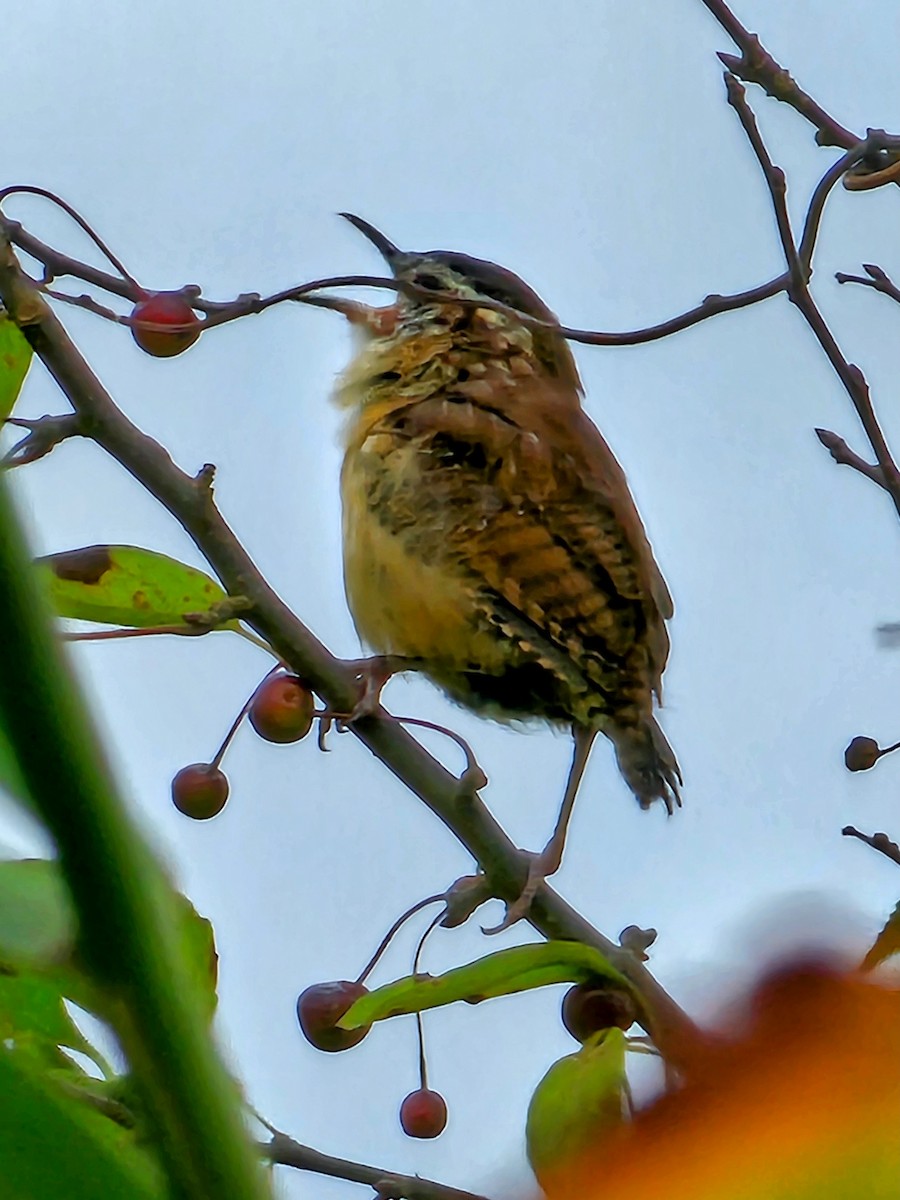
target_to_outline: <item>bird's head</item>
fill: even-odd
[[[371,224],[354,214],[340,213],[343,217],[356,227],[379,251],[395,278],[429,291],[447,292],[470,299],[484,298],[496,301],[541,320],[555,322],[556,317],[536,293],[513,272],[492,262],[454,251],[432,250],[421,252],[401,250]],[[411,305],[428,303],[427,297],[411,297],[407,298]]]
[[[449,294],[468,300],[485,299],[498,302],[526,315],[553,324],[557,323],[556,316],[535,291],[513,272],[495,263],[459,252],[443,250],[403,251],[367,221],[351,213],[340,213],[375,246],[396,279],[425,290]],[[578,387],[577,374],[567,343],[554,332],[532,330],[537,355],[557,374],[571,380]],[[369,309],[369,313],[385,315],[368,320],[372,332],[380,332],[379,321],[389,326],[392,319],[413,320],[430,307],[428,295],[401,293],[396,304],[389,309]],[[363,314],[364,305],[357,310]]]

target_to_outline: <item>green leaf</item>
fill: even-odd
[[[26,1048],[48,1065],[58,1067],[62,1065],[81,1073],[72,1061],[60,1052],[60,1047],[76,1050],[92,1059],[106,1076],[112,1073],[109,1064],[80,1032],[66,1009],[59,981],[55,977],[8,968],[0,968],[0,1044],[14,1043],[19,1049]]]
[[[219,584],[205,573],[158,552],[131,546],[113,545],[94,545],[37,559],[38,572],[48,588],[51,603],[59,616],[136,628],[189,624],[183,620],[186,613],[205,612],[226,599],[226,594]],[[221,628],[238,629],[238,623],[232,620]]]
[[[878,935],[875,941],[864,957],[861,966],[862,970],[870,970],[888,958],[900,952],[900,902],[890,915],[885,925]]]
[[[529,1105],[526,1123],[526,1152],[539,1183],[546,1188],[549,1174],[555,1167],[568,1162],[603,1136],[623,1123],[628,1089],[625,1068],[626,1037],[621,1029],[611,1028],[596,1035],[577,1052],[554,1063],[538,1084]]]
[[[633,993],[633,989],[627,979],[612,966],[598,950],[580,943],[567,941],[549,941],[542,943],[502,950],[438,976],[409,976],[377,989],[358,999],[338,1022],[342,1028],[351,1029],[394,1016],[418,1012],[460,1001],[471,1003],[562,982],[579,982],[598,978]]]
[[[0,967],[28,970],[36,967],[57,981],[62,994],[94,1012],[96,1005],[92,987],[78,969],[74,956],[76,923],[70,900],[57,864],[47,859],[0,862]],[[188,899],[179,893],[172,893],[173,919],[182,956],[207,1014],[211,1017],[216,1005],[217,960],[213,930],[210,922],[198,914]]]
[[[82,1093],[51,1078],[32,1061],[29,1055],[3,1046],[0,1050],[0,1153],[3,1194],[21,1200],[100,1200],[164,1200],[166,1193],[158,1165],[132,1131],[122,1127],[91,1104],[92,1093],[88,1087]]]
[[[16,402],[32,358],[32,350],[21,331],[6,313],[0,309],[0,422],[10,415]]]
[[[217,983],[218,961],[213,927],[210,921],[199,914],[188,899],[180,893],[175,893],[177,939],[190,976],[205,1012],[211,1019],[217,1004]]]
[[[35,859],[0,862],[0,963],[18,966],[62,964],[68,960],[74,944],[75,924],[66,888],[54,862]]]

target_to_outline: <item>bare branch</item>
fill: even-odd
[[[858,415],[874,452],[882,477],[881,485],[889,494],[900,517],[900,476],[873,408],[867,382],[860,368],[846,359],[812,296],[808,286],[809,266],[805,265],[793,239],[787,213],[783,172],[773,164],[763,143],[743,88],[733,77],[726,75],[729,103],[735,108],[767,183],[791,280],[788,295],[803,316],[845,388]],[[825,175],[815,191],[813,202],[820,212],[829,191],[840,174],[866,154],[868,150],[900,145],[900,141],[879,131],[872,131],[862,143],[856,143]],[[818,220],[810,206],[804,236],[804,254],[811,264]]]
[[[17,194],[27,194],[40,196],[50,201],[68,215],[84,232],[118,273],[126,284],[140,292],[139,285],[127,270],[119,259],[99,236],[89,223],[66,201],[57,194],[43,187],[32,185],[11,185],[0,190],[0,204],[10,196]]]
[[[857,136],[841,125],[802,89],[791,76],[762,45],[758,37],[746,29],[734,15],[724,0],[701,0],[704,5],[742,52],[740,57],[722,53],[718,56],[728,70],[746,82],[758,84],[771,97],[791,107],[817,128],[816,142],[822,146],[832,146],[847,149],[860,140]]]
[[[323,1153],[301,1143],[274,1129],[271,1141],[259,1147],[261,1151],[272,1163],[371,1186],[386,1200],[476,1200],[485,1200],[484,1197],[418,1176],[402,1175]]]
[[[863,264],[863,268],[866,272],[868,277],[862,277],[839,272],[834,275],[839,284],[854,283],[873,289],[887,296],[896,302],[900,304],[900,291],[883,269],[875,264]]]
[[[85,435],[84,424],[81,417],[75,413],[56,415],[46,415],[37,419],[27,419],[15,417],[7,417],[3,423],[28,430],[27,435],[18,442],[0,461],[0,466],[9,468],[28,464],[37,460],[49,453],[57,445],[68,438]]]
[[[845,440],[834,432],[816,427],[815,432],[819,440],[829,452],[836,463],[847,466],[870,479],[882,488],[886,487],[884,477],[879,466],[868,463],[850,449]]]
[[[770,192],[780,239],[790,275],[788,293],[791,297],[794,290],[805,285],[808,273],[801,262],[794,238],[786,202],[786,180],[783,170],[773,164],[758,129],[754,113],[746,101],[745,91],[735,75],[727,71],[724,76],[728,102],[736,111],[753,150],[762,169]]]
[[[892,861],[900,865],[900,848],[897,843],[891,840],[886,833],[881,832],[870,835],[864,833],[849,825],[842,828],[842,835],[855,838],[862,841],[887,857]]]

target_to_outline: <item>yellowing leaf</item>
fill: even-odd
[[[613,1138],[602,1136],[565,1170],[556,1171],[547,1192],[548,1200],[604,1200],[611,1196],[637,1200],[845,1200],[898,1200],[900,1187],[900,994],[852,976],[841,977],[813,968],[800,968],[765,979],[753,998],[749,1020],[697,1054],[679,1089],[659,1100]]]
[[[861,965],[864,970],[871,969],[888,958],[900,952],[900,904],[898,904],[891,913],[885,925],[866,954]]]
[[[60,616],[136,628],[186,625],[184,614],[204,612],[227,598],[219,584],[203,572],[161,553],[132,546],[114,545],[96,545],[47,556],[37,560],[37,567],[48,588],[52,605]],[[222,628],[237,628],[237,622],[231,621]]]
[[[559,1060],[551,1066],[536,1088],[529,1105],[526,1126],[526,1148],[529,1161],[540,1184],[546,1189],[552,1187],[554,1169],[560,1164],[566,1165],[623,1123],[627,1090],[625,1070],[626,1036],[620,1028],[610,1028],[595,1035],[575,1053]]]

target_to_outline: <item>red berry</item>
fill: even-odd
[[[307,735],[312,725],[314,702],[312,692],[294,675],[275,675],[264,680],[255,693],[248,714],[251,725],[260,737],[275,743],[293,743]]]
[[[172,798],[175,805],[183,814],[197,820],[204,820],[216,816],[225,805],[229,792],[228,780],[224,773],[216,767],[205,763],[195,763],[178,770],[172,781]]]
[[[328,1052],[343,1051],[359,1043],[369,1031],[370,1025],[352,1029],[338,1028],[337,1023],[359,997],[367,993],[368,989],[362,983],[347,981],[331,981],[310,986],[301,993],[297,1001],[297,1014],[301,1029],[307,1040],[317,1049]]]
[[[406,1096],[400,1107],[399,1116],[401,1127],[408,1136],[421,1139],[428,1139],[438,1137],[446,1126],[448,1116],[446,1102],[440,1093],[426,1088],[420,1088]]]
[[[132,321],[141,323],[131,325],[132,336],[139,347],[147,353],[156,357],[168,357],[178,355],[195,343],[200,335],[201,321],[183,295],[178,292],[157,292],[148,295],[136,304],[131,314]]]
[[[881,751],[877,741],[871,738],[859,736],[852,739],[845,751],[844,758],[847,769],[852,772],[867,770],[873,767],[881,755]]]
[[[578,1041],[584,1042],[596,1032],[615,1026],[627,1031],[636,1019],[635,1003],[628,993],[618,988],[613,988],[598,982],[576,984],[568,990],[563,999],[561,1015],[563,1023],[570,1034]]]

